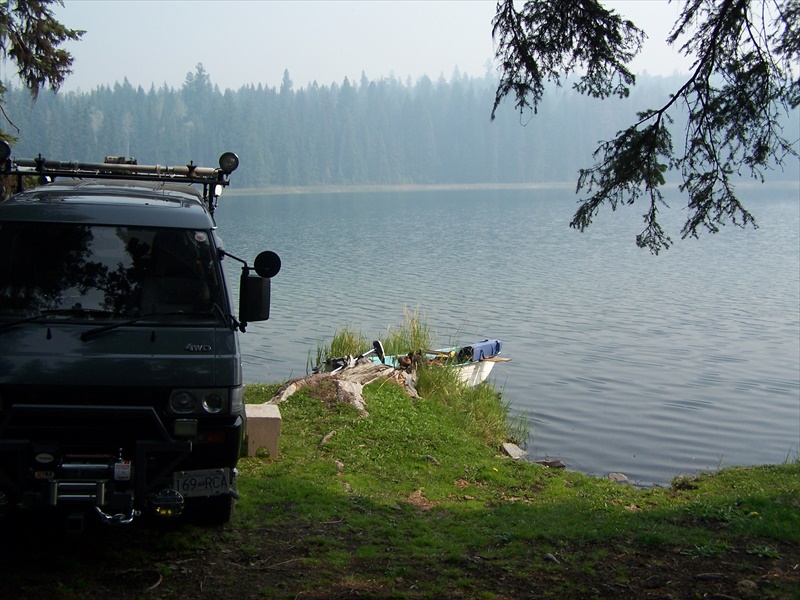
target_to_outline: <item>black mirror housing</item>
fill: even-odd
[[[242,273],[240,280],[239,307],[239,319],[243,327],[249,322],[265,321],[269,319],[270,313],[271,280],[251,273]]]
[[[253,265],[254,270],[263,278],[271,278],[278,274],[282,265],[280,257],[275,252],[269,251],[263,251],[256,256]]]

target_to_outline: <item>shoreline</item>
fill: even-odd
[[[443,191],[559,190],[575,189],[576,181],[549,181],[547,182],[497,183],[453,183],[431,184],[333,184],[270,186],[250,188],[228,188],[224,194],[229,197],[252,195],[309,195],[314,194],[412,192]],[[763,182],[744,180],[737,184],[736,188],[746,190],[757,189],[765,191],[799,188],[797,182],[792,180],[767,181]],[[666,186],[677,190],[678,182],[668,182]]]
[[[376,184],[338,185],[330,184],[302,186],[269,186],[261,188],[252,188],[230,189],[226,190],[226,196],[258,195],[298,195],[317,194],[399,192],[450,191],[527,190],[560,189],[565,189],[575,186],[570,182],[545,182],[543,183],[507,183],[433,184]]]

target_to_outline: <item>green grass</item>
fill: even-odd
[[[502,394],[489,385],[482,385],[472,388],[465,385],[451,369],[429,368],[421,364],[417,374],[417,388],[421,396],[436,399],[461,419],[460,426],[494,448],[506,441],[511,441],[523,446],[527,440],[527,424],[523,418],[510,422],[508,417],[509,403],[502,399]],[[437,334],[418,310],[410,311],[405,308],[403,321],[395,327],[390,327],[375,339],[381,339],[386,355],[403,355],[419,350],[429,350],[437,346]],[[343,327],[335,332],[329,343],[319,343],[316,348],[314,366],[320,365],[330,358],[361,355],[373,346],[368,338],[348,327]],[[453,342],[447,342],[442,346],[450,346]]]
[[[404,319],[398,326],[388,328],[385,333],[379,338],[382,342],[387,355],[401,355],[417,350],[429,350],[435,347],[437,335],[424,316],[419,313],[418,308],[413,311],[404,308]]]
[[[503,426],[485,428],[481,421],[499,421],[504,409],[502,397],[491,388],[475,391],[436,380],[422,398],[411,399],[394,383],[380,380],[364,388],[367,417],[348,404],[337,403],[330,390],[310,384],[281,403],[282,425],[279,456],[260,455],[239,460],[239,500],[233,522],[220,528],[139,526],[98,529],[77,540],[41,527],[32,534],[25,528],[2,549],[5,568],[0,570],[0,587],[9,597],[40,598],[328,598],[351,597],[386,598],[678,598],[735,597],[743,600],[800,598],[800,464],[796,460],[780,465],[726,469],[714,474],[679,479],[669,488],[640,489],[577,473],[548,469],[502,456],[496,444],[503,439]],[[248,385],[247,403],[267,402],[277,390],[277,385]],[[59,558],[42,568],[42,553]]]
[[[693,597],[717,593],[750,597],[799,598],[800,516],[800,460],[756,468],[728,468],[709,475],[676,479],[671,487],[641,489],[582,474],[544,468],[503,456],[498,450],[505,440],[524,445],[527,424],[509,421],[509,407],[502,394],[486,383],[472,389],[462,384],[450,368],[420,367],[417,372],[418,399],[411,399],[393,380],[381,380],[364,388],[366,418],[350,406],[332,401],[331,383],[303,388],[280,405],[284,425],[279,459],[259,457],[240,460],[240,500],[233,526],[239,531],[262,531],[265,522],[277,530],[309,531],[303,540],[303,568],[315,572],[295,593],[318,589],[354,590],[382,597],[376,590],[393,590],[387,597],[583,597],[604,596],[600,589],[649,591],[654,571],[666,573],[671,585],[662,595]],[[435,347],[436,334],[418,314],[406,312],[404,323],[380,335],[388,354]],[[372,347],[368,338],[345,327],[317,351],[318,362],[332,356],[356,355]],[[701,584],[692,573],[715,572],[730,564],[732,587],[725,588],[713,577]],[[267,402],[278,386],[248,386],[247,403]],[[748,577],[759,580],[750,596],[734,585]],[[508,593],[496,592],[499,579],[511,586]]]
[[[397,325],[377,333],[373,338],[367,338],[364,334],[355,331],[347,326],[341,328],[334,333],[330,341],[318,343],[312,360],[309,356],[309,367],[313,368],[324,363],[327,359],[348,356],[357,356],[371,349],[373,340],[380,340],[387,355],[404,355],[417,350],[428,350],[435,346],[437,334],[428,323],[425,317],[416,310],[412,311],[405,309],[403,320]]]
[[[728,468],[716,474],[678,480],[673,488],[640,489],[577,473],[547,469],[501,456],[496,449],[509,425],[487,427],[483,421],[502,423],[506,409],[500,396],[489,385],[474,391],[440,379],[438,373],[419,387],[426,395],[415,401],[390,381],[373,383],[363,391],[369,415],[362,419],[350,406],[326,406],[304,388],[281,405],[284,429],[280,459],[254,458],[241,461],[241,498],[236,526],[256,527],[255,516],[277,522],[346,523],[348,533],[361,541],[348,567],[363,562],[393,564],[400,579],[423,562],[439,565],[440,575],[427,574],[430,597],[470,574],[464,559],[496,562],[518,574],[562,571],[565,560],[588,577],[607,562],[620,560],[619,555],[662,554],[687,560],[730,560],[745,555],[762,561],[779,560],[787,546],[796,551],[800,542],[800,463],[753,468]],[[248,387],[247,402],[265,402],[273,390],[259,386]],[[622,586],[634,576],[624,564],[605,575]],[[324,561],[346,570],[347,557],[338,551]],[[546,554],[561,558],[560,564],[541,558]],[[322,445],[320,440],[333,430],[334,434]]]
[[[360,333],[354,331],[348,327],[344,327],[336,331],[330,342],[320,342],[317,346],[313,360],[309,355],[307,367],[307,372],[311,372],[311,368],[321,365],[329,358],[341,357],[350,355],[357,356],[369,349],[371,345],[367,338]]]

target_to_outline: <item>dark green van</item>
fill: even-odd
[[[41,158],[15,161],[4,158],[6,184],[21,187],[33,176],[46,183],[22,190],[0,202],[0,513],[41,510],[62,513],[69,529],[80,529],[89,513],[108,523],[128,523],[144,512],[164,517],[193,515],[206,523],[229,521],[237,495],[236,473],[245,427],[241,357],[238,336],[248,322],[269,319],[270,280],[280,269],[280,259],[272,252],[260,253],[253,266],[224,252],[216,235],[213,215],[219,195],[239,161],[232,152],[222,155],[219,168],[141,166],[115,158],[98,164],[52,163]],[[239,308],[235,311],[221,262],[226,257],[242,263]]]

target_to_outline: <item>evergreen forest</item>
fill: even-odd
[[[680,77],[640,76],[628,99],[598,101],[580,95],[565,87],[550,90],[537,114],[519,114],[508,101],[498,109],[495,121],[490,119],[497,80],[489,75],[478,79],[455,72],[449,80],[423,77],[415,82],[386,78],[370,81],[363,73],[360,80],[295,88],[287,70],[279,88],[251,84],[236,90],[220,90],[200,63],[180,87],[134,87],[127,81],[85,92],[41,93],[35,103],[26,90],[10,85],[3,99],[8,122],[3,128],[16,137],[12,156],[30,158],[40,155],[50,160],[100,162],[108,155],[134,157],[141,164],[216,166],[220,153],[231,150],[240,156],[241,166],[232,180],[234,188],[263,188],[275,186],[575,183],[580,168],[590,167],[597,144],[636,121],[636,112],[662,105],[681,82]],[[796,159],[787,170],[767,174],[769,180],[799,178]],[[797,110],[789,119],[788,139],[798,139]],[[677,114],[672,143],[682,144],[684,134]]]

